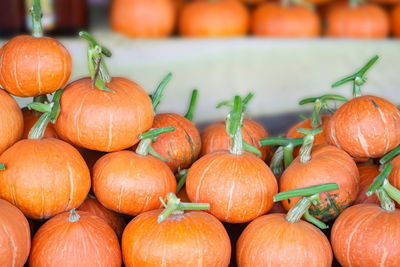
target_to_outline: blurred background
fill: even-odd
[[[127,77],[142,85],[150,94],[168,72],[173,72],[173,77],[166,90],[160,111],[172,111],[184,113],[188,104],[191,90],[197,88],[200,92],[195,120],[199,122],[212,121],[223,118],[226,110],[215,110],[215,105],[222,100],[231,99],[234,94],[244,95],[251,91],[256,94],[248,110],[252,116],[272,116],[311,109],[297,105],[300,99],[309,96],[317,96],[327,93],[336,93],[351,97],[350,85],[331,90],[330,85],[337,80],[355,71],[376,54],[381,58],[368,74],[368,81],[364,87],[365,93],[385,96],[396,104],[400,103],[400,74],[400,41],[400,0],[372,0],[368,1],[354,0],[285,0],[281,1],[265,0],[193,0],[42,0],[44,30],[47,35],[57,37],[69,50],[73,59],[72,81],[80,77],[88,76],[86,52],[87,42],[78,38],[78,32],[83,29],[92,33],[98,41],[113,52],[113,56],[106,61],[112,75]],[[23,33],[30,33],[31,22],[28,10],[34,0],[0,0],[0,45],[13,36]],[[32,99],[18,99],[21,107]]]

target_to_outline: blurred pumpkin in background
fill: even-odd
[[[373,3],[388,4],[396,4],[400,3],[400,0],[371,0],[369,1]]]
[[[196,0],[198,1],[189,2],[182,8],[180,16],[179,29],[181,35],[187,37],[219,37],[242,36],[247,34],[249,22],[249,13],[244,4],[236,0],[218,0],[212,1]]]
[[[400,38],[400,4],[398,4],[392,9],[391,16],[391,22],[392,32],[395,38]]]
[[[289,5],[283,5],[280,3],[267,3],[259,5],[254,11],[251,20],[251,33],[256,36],[277,37],[318,37],[321,31],[321,22],[317,13],[310,8],[304,6],[288,4]]]
[[[110,20],[112,29],[117,32],[121,33],[130,37],[143,38],[160,38],[169,36],[173,32],[175,24],[177,7],[179,6],[179,1],[165,0],[114,0],[111,5]]]

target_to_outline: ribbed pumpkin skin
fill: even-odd
[[[190,2],[183,6],[180,16],[179,23],[179,30],[181,35],[187,37],[220,37],[243,36],[248,32],[249,22],[249,13],[244,4],[238,1],[226,0],[219,0],[217,1],[196,1]]]
[[[160,135],[152,145],[153,149],[169,161],[165,163],[169,166],[174,173],[180,169],[182,170],[189,168],[192,163],[198,158],[201,146],[201,141],[200,134],[195,125],[183,116],[172,113],[166,113],[162,114],[156,114],[152,128],[158,128],[172,126],[176,127],[174,131]]]
[[[190,267],[194,266],[203,267],[228,267],[231,254],[231,246],[228,234],[222,224],[213,216],[205,212],[199,211],[188,211],[181,215],[171,215],[163,222],[159,224],[156,219],[162,210],[153,210],[141,214],[134,218],[127,226],[123,234],[122,241],[122,251],[124,263],[126,267],[157,267],[161,266],[170,267]]]
[[[68,219],[70,215],[69,212],[62,213],[47,221],[36,233],[32,241],[32,248],[29,263],[29,267],[51,267],[55,266],[76,267],[78,266],[83,267],[117,267],[121,266],[121,251],[117,236],[108,224],[98,217],[87,212],[79,211],[80,219],[78,222],[69,222]]]
[[[229,150],[231,146],[231,139],[226,132],[226,127],[224,121],[220,121],[212,124],[206,127],[201,133],[201,138],[202,144],[200,152],[201,157],[207,154],[220,150]],[[269,146],[260,147],[259,140],[268,137],[268,133],[262,125],[252,120],[245,119],[243,122],[242,132],[243,138],[246,142],[258,148],[262,154],[261,158],[265,160],[270,150]]]
[[[358,204],[347,209],[338,217],[333,226],[331,234],[331,243],[336,258],[341,265],[345,267],[379,266],[390,267],[396,267],[400,265],[400,210],[396,209],[396,212],[387,212],[382,209],[376,204]]]
[[[383,8],[377,5],[371,4],[362,4],[357,7],[353,7],[344,4],[342,5],[338,5],[331,9],[327,14],[327,34],[329,37],[346,38],[386,38],[390,31],[390,25],[389,16]]]
[[[32,127],[33,127],[40,117],[41,113],[40,112],[38,116],[34,114],[34,111],[30,110],[26,107],[22,109],[23,118],[24,124],[24,129],[22,138],[27,140],[30,131]],[[57,138],[57,134],[52,123],[49,123],[47,126],[43,136],[43,138]]]
[[[135,216],[142,212],[159,208],[162,206],[158,197],[164,197],[167,193],[176,191],[176,181],[174,175],[166,164],[160,160],[152,156],[142,156],[130,151],[120,151],[107,154],[98,160],[93,168],[92,179],[93,185],[92,189],[100,203],[107,208],[117,212]]]
[[[345,152],[333,146],[327,145],[321,145],[313,148],[310,161],[304,164],[300,162],[299,157],[297,157],[281,176],[279,187],[281,192],[326,183],[337,183],[340,189],[332,191],[328,193],[321,193],[320,196],[323,206],[319,207],[311,206],[309,213],[326,222],[335,219],[342,211],[353,203],[357,196],[359,188],[359,175],[357,167],[353,159]],[[290,203],[286,200],[282,202],[287,211],[298,201],[298,198],[292,198]]]
[[[378,166],[373,164],[359,164],[358,166],[360,183],[359,184],[359,190],[358,195],[356,199],[353,204],[353,205],[365,203],[372,203],[379,204],[380,202],[378,198],[375,193],[369,197],[366,194],[366,192],[369,188],[376,177],[380,174]]]
[[[34,140],[26,139],[19,141],[1,155],[0,160],[6,167],[5,171],[0,171],[0,197],[14,204],[28,217],[34,219],[46,219],[64,211],[79,207],[84,200],[90,189],[91,184],[89,171],[81,155],[75,148],[63,141],[51,138],[39,140]]]
[[[0,89],[0,107],[1,105],[0,114],[0,154],[4,152],[8,148],[16,142],[22,138],[24,128],[24,124],[22,113],[16,101],[7,93],[3,90]]]
[[[0,85],[11,94],[22,97],[35,96],[51,93],[63,87],[69,79],[71,72],[71,58],[69,53],[63,45],[58,41],[54,39],[46,37],[37,38],[26,35],[22,35],[14,38],[7,42],[0,50]]]
[[[395,38],[400,38],[400,1],[399,4],[398,4],[392,9],[391,14],[391,22],[392,32]]]
[[[256,219],[248,225],[239,238],[236,249],[237,263],[239,267],[262,266],[285,266],[314,267],[330,267],[333,259],[332,250],[329,242],[325,235],[317,228],[311,224],[301,220],[296,223],[289,223],[285,218],[286,214],[269,214]]]
[[[68,85],[65,89],[60,100],[61,110],[55,126],[57,133],[62,139],[81,147],[106,152],[117,151],[131,147],[139,141],[139,135],[148,130],[152,125],[154,116],[151,101],[145,91],[137,84],[124,78],[113,78],[111,82],[105,85],[109,88],[117,93],[112,93],[99,90],[96,86],[92,88],[92,82],[90,78],[83,78]]]
[[[295,6],[284,7],[279,3],[266,3],[260,5],[253,11],[251,22],[251,31],[253,35],[263,37],[261,36],[272,37],[316,37],[320,35],[321,31],[321,22],[317,13],[311,9],[301,6]]]
[[[176,7],[172,0],[113,0],[111,7],[110,18],[111,26],[113,30],[131,37],[142,38],[153,38],[166,37],[172,33],[175,25],[176,11]]]
[[[327,138],[329,143],[337,146],[356,158],[378,158],[390,151],[400,144],[400,112],[397,107],[388,101],[379,97],[369,95],[355,98],[347,102],[336,111],[329,122],[327,129]]]
[[[122,234],[123,231],[126,225],[126,222],[123,216],[124,215],[119,214],[108,209],[101,205],[101,204],[97,199],[89,197],[82,204],[78,209],[78,210],[88,212],[92,214],[97,216],[105,221],[115,232],[117,234],[118,238],[121,238]]]
[[[277,192],[277,183],[273,174],[267,165],[259,158],[253,154],[245,152],[244,154],[237,156],[227,151],[219,151],[206,155],[195,162],[189,170],[186,183],[186,190],[191,202],[210,203],[210,213],[217,217],[219,220],[231,223],[242,223],[250,221],[259,216],[264,214],[270,210],[273,204],[273,197]]]
[[[0,199],[0,266],[14,266],[19,267],[24,265],[28,258],[31,244],[31,237],[29,223],[21,211],[11,204],[4,200]]]

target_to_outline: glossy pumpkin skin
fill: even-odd
[[[122,253],[125,266],[130,267],[157,267],[161,266],[172,267],[178,266],[185,267],[199,266],[200,267],[228,267],[231,254],[231,246],[228,234],[222,224],[213,216],[205,212],[199,211],[189,211],[179,215],[171,215],[162,223],[157,223],[157,218],[162,210],[153,210],[141,214],[134,218],[127,226],[123,234],[122,241]]]
[[[126,222],[123,216],[124,215],[119,214],[108,209],[101,205],[101,203],[96,199],[92,197],[88,197],[77,210],[84,211],[97,216],[105,221],[114,231],[120,239],[123,231],[126,225]]]
[[[248,32],[249,22],[249,13],[244,4],[238,1],[226,0],[219,0],[217,1],[196,1],[190,2],[183,6],[180,16],[179,23],[179,30],[181,35],[185,37],[220,37],[243,36]]]
[[[69,53],[65,47],[58,41],[52,38],[45,37],[37,38],[26,35],[22,35],[14,38],[7,42],[0,50],[0,85],[11,94],[22,97],[36,96],[51,93],[63,87],[69,79],[71,72],[71,58]]]
[[[21,211],[7,201],[0,199],[0,266],[24,266],[25,262],[27,261],[30,250],[31,242],[31,237],[29,223]]]
[[[369,188],[376,177],[380,174],[379,170],[379,166],[378,166],[374,164],[359,164],[358,166],[360,183],[359,184],[359,190],[358,195],[356,199],[353,204],[353,205],[366,203],[372,203],[379,204],[380,202],[378,198],[375,193],[369,197],[366,194],[366,192]]]
[[[379,158],[399,145],[400,141],[400,112],[397,107],[388,101],[379,97],[367,95],[355,98],[347,102],[336,111],[329,122],[327,129],[327,138],[329,143],[337,146],[356,158]]]
[[[297,6],[295,5],[287,7],[283,7],[280,3],[263,3],[254,10],[251,21],[251,31],[254,36],[277,37],[316,37],[320,35],[321,31],[321,22],[318,14],[314,11],[303,6]]]
[[[352,7],[347,4],[342,4],[334,7],[327,14],[327,36],[337,38],[386,38],[390,31],[390,26],[389,17],[386,11],[380,6],[372,4],[362,4],[356,7]]]
[[[78,211],[80,218],[78,222],[72,222],[68,221],[70,214],[69,212],[62,213],[47,221],[38,231],[35,235],[32,241],[32,248],[29,263],[30,267],[41,266],[39,267],[62,266],[69,267],[84,266],[99,267],[104,266],[117,267],[121,266],[121,251],[117,236],[108,224],[98,217],[87,212]]]
[[[172,113],[166,113],[162,114],[156,114],[152,128],[159,128],[163,127],[174,126],[175,130],[171,132],[160,135],[152,145],[153,149],[169,161],[165,163],[169,166],[174,173],[180,170],[187,169],[198,158],[201,146],[201,141],[200,134],[195,125],[191,121],[180,115]]]
[[[176,192],[176,181],[174,175],[166,164],[160,160],[152,156],[142,156],[130,151],[120,151],[107,154],[98,160],[95,165],[92,173],[93,191],[100,203],[107,208],[117,212],[135,216],[142,212],[157,209],[162,206],[158,197],[163,197],[170,192]]]
[[[333,259],[332,250],[329,242],[325,235],[316,227],[307,222],[301,220],[295,223],[291,223],[285,220],[286,214],[269,214],[256,219],[248,225],[239,238],[236,249],[237,263],[239,267],[262,266],[294,266],[307,267],[311,266],[330,267]]]
[[[112,29],[117,32],[121,33],[130,37],[139,38],[155,38],[166,37],[170,35],[174,29],[176,17],[176,4],[171,0],[114,0],[111,5],[110,20]]]
[[[154,115],[151,100],[143,89],[137,84],[125,78],[113,78],[111,82],[105,85],[110,89],[117,93],[111,93],[100,90],[96,87],[92,87],[92,82],[90,78],[83,78],[68,85],[65,89],[60,100],[61,110],[55,126],[58,135],[64,140],[75,145],[88,149],[106,152],[117,151],[131,147],[139,141],[139,135],[145,132],[152,126]]]
[[[78,207],[84,200],[90,189],[91,184],[89,171],[81,155],[74,147],[63,141],[51,138],[47,138],[40,140],[24,139],[15,144],[0,156],[0,160],[6,167],[5,171],[0,171],[0,197],[12,203],[16,206],[28,217],[34,219],[46,219],[65,211]]]
[[[248,222],[259,216],[264,214],[270,210],[273,204],[273,197],[277,192],[277,183],[273,174],[267,165],[259,158],[254,154],[245,152],[243,155],[236,155],[232,154],[228,151],[219,151],[206,155],[195,162],[189,170],[186,183],[186,190],[191,202],[210,203],[210,213],[217,217],[219,220],[230,223],[241,223]]]
[[[12,145],[16,142],[21,139],[24,129],[24,125],[23,116],[21,111],[16,101],[7,93],[3,90],[0,89],[0,107],[1,105],[0,114],[0,154],[2,153]]]
[[[400,38],[400,3],[394,7],[391,12],[391,20],[392,32],[395,38]]]
[[[200,157],[213,152],[220,150],[228,150],[231,146],[231,139],[226,132],[226,127],[224,121],[220,121],[212,124],[206,127],[201,133],[201,138],[202,144],[200,152]],[[243,138],[246,142],[258,148],[262,154],[261,159],[265,160],[270,150],[269,146],[260,147],[259,140],[266,138],[269,136],[267,131],[265,130],[263,126],[255,121],[244,119],[243,122],[242,132]]]
[[[386,212],[377,205],[368,203],[370,204],[361,204],[353,206],[347,209],[338,217],[333,226],[331,234],[331,243],[336,258],[341,265],[345,267],[354,266],[377,266],[394,267],[400,265],[400,210],[396,209],[396,212]]]
[[[314,146],[311,155],[311,160],[306,163],[301,163],[298,156],[281,176],[279,186],[280,192],[327,183],[337,183],[341,189],[319,194],[323,205],[317,207],[313,205],[310,209],[310,214],[326,222],[333,220],[345,209],[353,203],[357,196],[359,188],[359,175],[357,167],[353,159],[345,152],[331,145],[322,145],[318,146]],[[297,202],[299,198],[291,198],[290,203],[286,200],[282,202],[287,211]]]
[[[33,127],[40,117],[42,113],[38,113],[32,110],[30,110],[26,107],[25,106],[22,110],[24,125],[24,129],[22,138],[27,140],[30,131],[32,127]],[[43,136],[43,138],[57,138],[57,134],[52,123],[49,123],[47,126]]]

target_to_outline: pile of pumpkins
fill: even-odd
[[[162,38],[177,33],[184,37],[233,37],[244,36],[249,34],[260,37],[301,38],[313,38],[321,35],[332,38],[387,38],[391,33],[395,37],[400,38],[400,0],[394,0],[186,0],[112,0],[110,10],[110,22],[113,30],[133,38]]]
[[[394,202],[400,203],[400,110],[384,98],[362,94],[361,87],[366,81],[366,72],[379,58],[374,56],[361,70],[335,83],[334,87],[352,81],[354,98],[350,100],[334,94],[304,99],[300,104],[314,103],[312,116],[294,125],[285,137],[269,137],[263,126],[244,117],[253,94],[220,103],[218,107],[228,109],[226,120],[209,125],[200,133],[192,121],[198,92],[194,89],[186,116],[173,113],[157,114],[157,108],[172,74],[167,75],[150,96],[136,83],[125,78],[110,77],[104,59],[112,54],[85,31],[79,35],[88,42],[88,63],[90,76],[67,84],[71,71],[71,57],[60,41],[42,36],[40,0],[35,0],[33,8],[33,36],[18,36],[5,43],[0,51],[0,112],[0,266],[22,266],[28,261],[29,266],[122,266],[199,266],[229,266],[233,254],[229,226],[249,223],[236,241],[236,265],[241,266],[331,266],[334,256],[342,266],[400,266],[400,211]],[[34,101],[21,111],[10,94],[23,97],[34,97]],[[329,101],[344,102],[336,111],[331,110]],[[330,241],[319,228],[326,229],[333,224]]]

